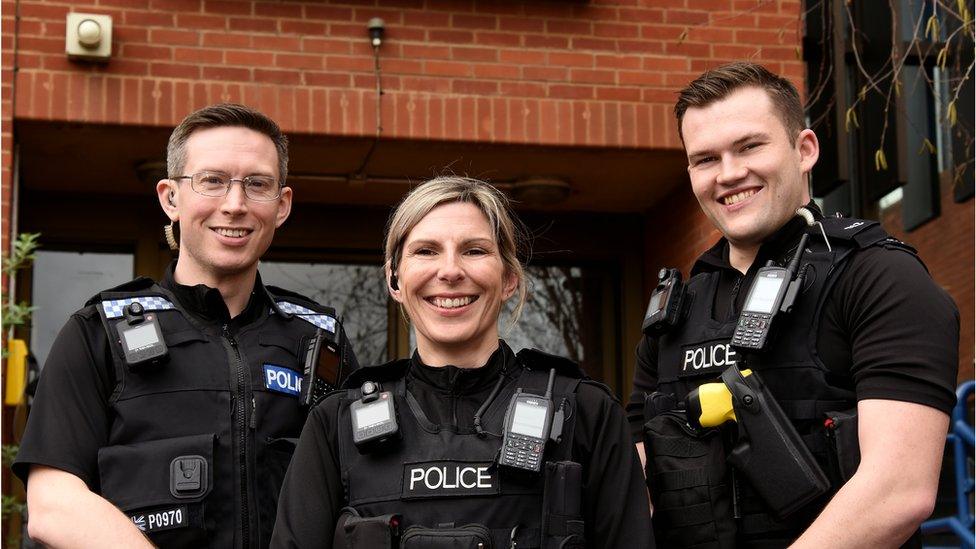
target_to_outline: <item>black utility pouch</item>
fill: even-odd
[[[349,506],[342,510],[335,529],[333,548],[338,549],[396,549],[399,545],[400,537],[399,533],[400,515],[390,514],[373,517],[361,517],[357,511]]]
[[[418,526],[412,526],[406,529],[401,539],[400,549],[491,549],[493,545],[490,531],[485,526],[477,524],[471,524],[458,527],[430,528]]]
[[[824,422],[824,432],[827,439],[828,457],[832,463],[831,479],[836,487],[847,482],[854,474],[859,466],[860,458],[858,432],[858,423],[856,407],[842,412],[827,412]]]
[[[578,463],[570,461],[546,462],[545,467],[543,502],[543,549],[581,549],[585,546],[584,531],[584,522],[582,518],[582,466]]]
[[[653,505],[653,526],[658,545],[662,547],[694,547],[702,549],[722,549],[735,547],[736,524],[733,515],[731,491],[727,482],[725,453],[721,433],[716,428],[697,432],[687,425],[684,412],[672,410],[658,414],[644,424],[644,442],[647,455],[647,481]]]

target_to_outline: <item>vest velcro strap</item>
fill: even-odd
[[[737,521],[738,529],[741,534],[745,535],[783,531],[787,531],[789,528],[788,524],[777,521],[769,515],[762,513],[745,515]]]
[[[665,523],[672,527],[677,528],[709,523],[714,521],[714,517],[712,507],[708,502],[684,507],[680,507],[664,509],[656,509],[655,513],[659,512],[664,515]]]
[[[700,486],[708,486],[710,476],[707,468],[654,473],[655,485],[664,490],[676,490]]]
[[[656,435],[652,440],[653,447],[652,451],[655,456],[692,457],[700,457],[708,454],[708,446],[704,445],[697,441],[684,436],[674,437]]]

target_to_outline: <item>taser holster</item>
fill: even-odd
[[[830,482],[779,405],[755,372],[746,377],[733,365],[724,371],[721,378],[730,391],[738,429],[737,441],[728,456],[728,462],[747,477],[751,485],[778,518],[784,518],[830,490]]]

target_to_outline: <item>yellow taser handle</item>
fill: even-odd
[[[4,405],[15,406],[21,404],[24,398],[27,380],[27,360],[28,352],[26,342],[21,339],[10,339],[8,342],[8,348],[5,396]]]
[[[701,412],[699,423],[702,427],[714,427],[722,424],[729,420],[736,421],[732,399],[732,395],[727,386],[722,382],[704,384],[698,387],[698,394]],[[749,376],[752,371],[747,369],[742,371],[743,377]]]

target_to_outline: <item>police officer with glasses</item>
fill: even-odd
[[[309,407],[308,389],[327,390],[327,381],[305,371],[322,360],[333,363],[332,372],[355,369],[355,359],[332,310],[295,293],[262,284],[257,267],[274,234],[289,216],[294,192],[287,185],[287,139],[272,119],[243,105],[224,104],[207,107],[188,115],[172,133],[167,150],[168,177],[156,186],[160,206],[171,221],[165,229],[166,240],[179,254],[159,283],[144,277],[98,294],[70,318],[54,344],[42,373],[21,447],[12,470],[27,484],[28,533],[36,541],[52,547],[267,547],[273,525],[279,488]]]
[[[753,63],[734,63],[705,72],[681,91],[674,111],[687,156],[691,187],[704,213],[724,236],[693,265],[690,280],[682,281],[677,271],[665,269],[650,303],[628,413],[638,450],[646,461],[655,532],[666,547],[893,547],[917,544],[917,528],[932,513],[957,372],[959,316],[951,297],[934,283],[911,247],[888,236],[876,221],[824,217],[811,200],[808,179],[820,151],[816,134],[807,128],[797,89],[788,81]]]
[[[406,196],[389,219],[385,250],[389,292],[411,322],[418,346],[412,357],[358,370],[345,382],[345,390],[330,394],[310,415],[283,486],[272,547],[400,548],[404,549],[453,547],[512,548],[653,547],[645,492],[637,458],[629,439],[624,413],[606,387],[587,378],[576,362],[527,348],[517,353],[498,337],[498,319],[504,302],[516,298],[514,322],[527,294],[525,273],[518,256],[522,233],[505,196],[485,182],[457,177],[439,177],[421,185]]]

